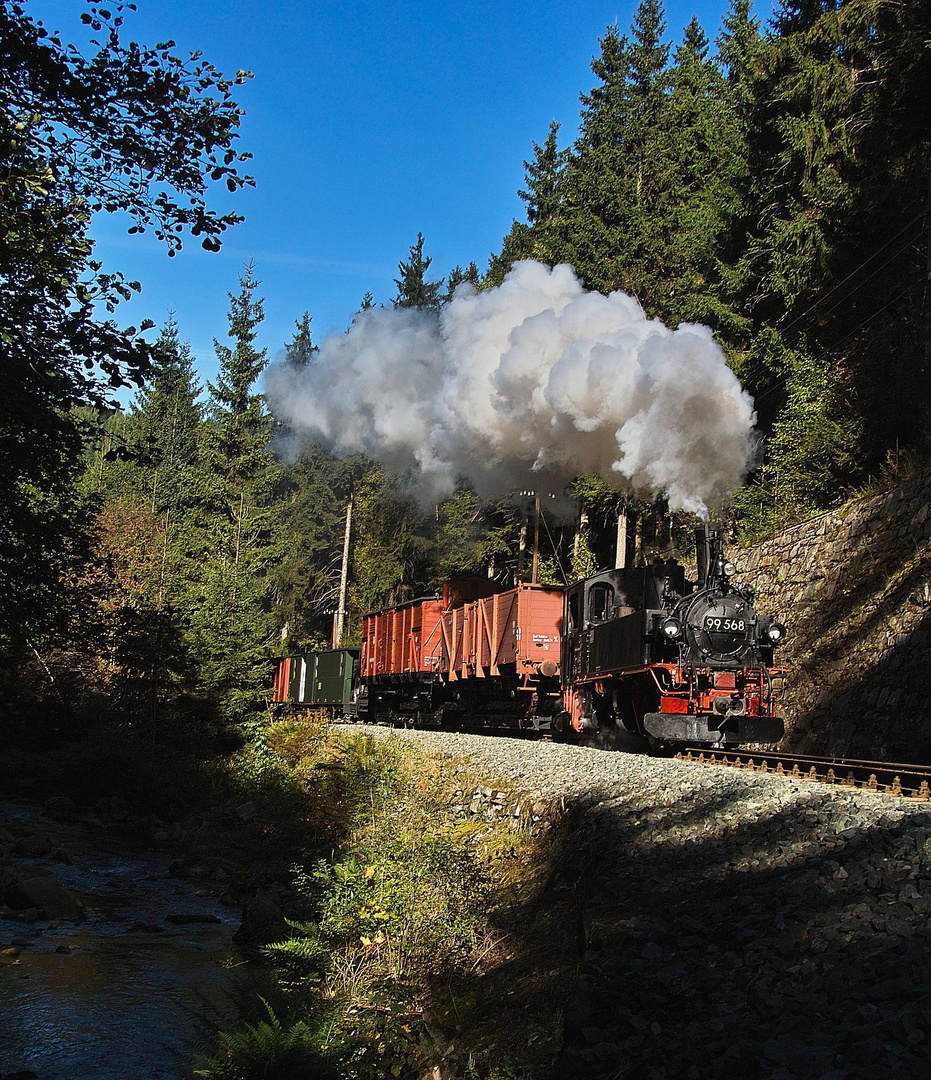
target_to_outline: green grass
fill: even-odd
[[[464,812],[461,793],[484,783],[464,766],[417,753],[409,744],[329,727],[322,719],[312,717],[268,723],[230,764],[231,774],[260,809],[260,819],[292,844],[287,910],[293,934],[263,950],[274,971],[275,1010],[225,1037],[197,1074],[210,1080],[258,1080],[278,1076],[279,1062],[306,1051],[312,1064],[293,1068],[292,1076],[316,1076],[324,1067],[340,1078],[393,1077],[414,1080],[444,1057],[472,1080],[508,1080],[543,1076],[559,1042],[559,1010],[553,1006],[575,957],[562,954],[559,942],[571,938],[575,909],[540,903],[563,847],[557,832],[477,816]],[[279,827],[282,814],[292,817],[288,830]]]

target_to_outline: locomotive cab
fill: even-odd
[[[774,713],[781,673],[772,669],[772,651],[785,635],[781,625],[754,613],[752,589],[732,583],[719,533],[698,532],[698,585],[687,583],[684,568],[674,560],[656,559],[647,566],[605,571],[572,586],[566,591],[561,649],[564,718],[581,734],[614,724],[660,743],[694,741],[709,743],[776,742],[783,734],[783,723]]]

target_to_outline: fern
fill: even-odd
[[[317,1049],[319,1042],[316,1031],[303,1019],[285,1026],[277,1016],[269,1003],[263,999],[268,1019],[242,1025],[238,1030],[220,1035],[218,1048],[193,1075],[209,1080],[313,1080],[322,1080],[327,1074]]]

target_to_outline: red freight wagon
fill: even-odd
[[[274,685],[272,701],[276,703],[283,703],[288,701],[291,680],[292,668],[295,658],[288,656],[279,659],[275,670]]]
[[[363,620],[362,674],[366,677],[431,673],[437,670],[440,661],[441,649],[440,621],[444,604],[437,598],[426,598],[413,601],[393,609],[367,614]]]
[[[455,607],[443,615],[442,624],[444,651],[442,671],[452,681],[471,677],[484,678],[505,674],[556,676],[559,669],[559,654],[563,601],[563,591],[558,588],[523,583],[513,589]]]
[[[475,578],[452,582],[444,588],[443,598],[423,598],[395,608],[366,615],[363,622],[362,674],[367,696],[360,713],[376,719],[432,720],[441,724],[454,717],[468,716],[472,722],[525,725],[551,713],[558,699],[560,631],[563,608],[563,590],[525,583],[501,593],[492,580]]]

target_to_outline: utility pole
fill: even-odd
[[[530,490],[519,493],[525,497],[533,497],[535,501],[534,506],[534,532],[531,577],[531,583],[536,585],[538,574],[539,538],[541,511],[540,494]],[[519,556],[519,571],[523,565],[523,557],[526,544],[526,515],[521,533],[521,544]],[[555,499],[555,495],[550,494],[549,497]]]
[[[579,514],[573,544],[573,566],[576,566],[581,549],[583,538],[589,527],[589,517],[588,510],[584,503],[580,500],[579,509]]]
[[[616,568],[626,568],[628,517],[626,498],[621,504],[618,512],[615,565]]]
[[[339,598],[337,610],[334,614],[334,619],[332,641],[332,648],[339,649],[342,640],[345,610],[350,546],[351,524],[353,504],[353,495],[350,494],[347,505],[340,582]]]
[[[532,585],[537,583],[539,545],[540,510],[540,498],[538,494],[535,497],[535,513],[534,536],[533,554],[532,563]]]

